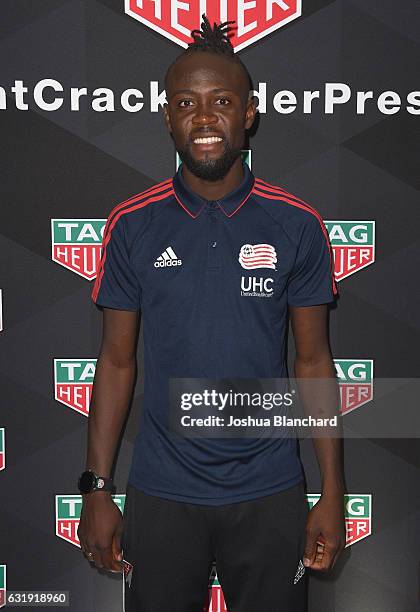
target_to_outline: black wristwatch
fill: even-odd
[[[111,478],[99,476],[94,472],[90,470],[87,470],[82,473],[79,478],[78,483],[78,487],[80,492],[84,494],[90,493],[96,491],[109,491],[115,494],[115,486]]]

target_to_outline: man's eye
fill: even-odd
[[[220,103],[222,105],[226,105],[230,103],[230,100],[227,98],[219,98],[217,101],[217,103]]]
[[[178,106],[183,107],[188,107],[190,103],[191,105],[192,103],[192,101],[190,100],[180,100],[178,104]]]

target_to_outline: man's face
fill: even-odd
[[[252,126],[255,115],[255,105],[249,97],[249,84],[241,66],[230,60],[213,53],[197,52],[183,57],[174,65],[168,76],[166,87],[166,94],[168,102],[164,107],[165,120],[181,159],[192,173],[198,177],[210,181],[215,181],[224,177],[240,154],[244,143],[245,130]]]

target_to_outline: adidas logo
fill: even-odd
[[[159,267],[178,266],[182,265],[182,260],[178,259],[172,247],[167,247],[163,253],[158,257],[154,263],[154,265],[157,269]]]

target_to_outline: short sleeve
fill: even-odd
[[[124,215],[116,220],[110,216],[107,223],[102,243],[102,255],[95,284],[91,296],[93,301],[99,306],[125,310],[140,310],[140,286],[129,256],[124,229]]]
[[[289,277],[287,286],[288,304],[292,306],[307,306],[333,302],[338,293],[334,275],[334,264],[333,255],[326,228],[322,220],[314,215],[309,215],[302,231],[293,268]]]

